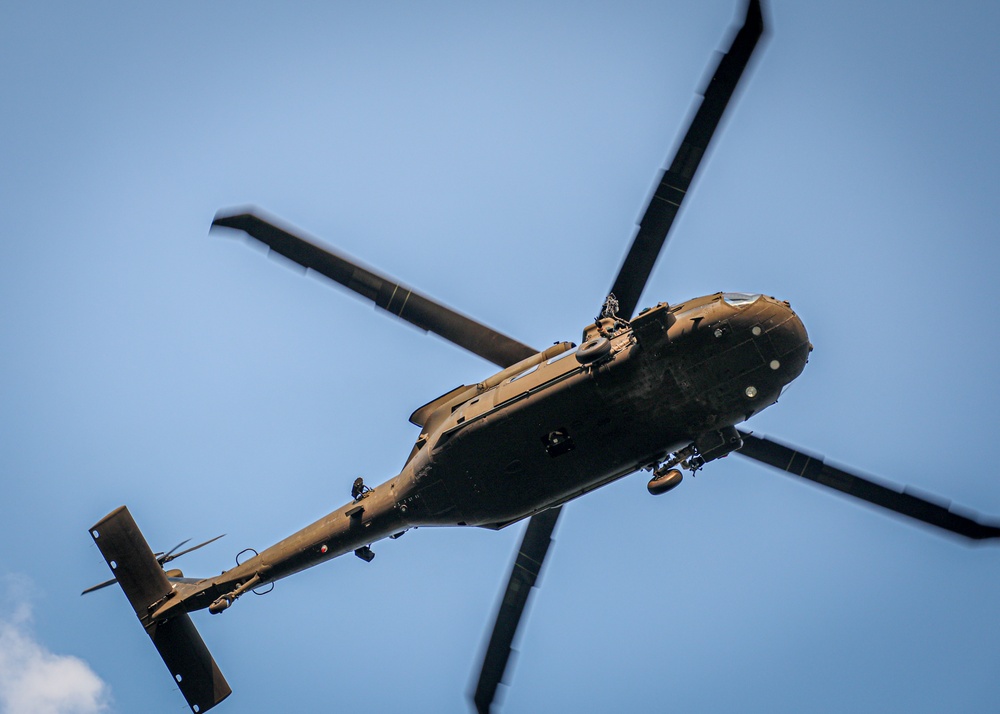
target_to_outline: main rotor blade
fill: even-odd
[[[502,680],[512,651],[512,644],[531,591],[536,581],[546,554],[552,542],[551,536],[561,510],[561,506],[543,512],[531,518],[526,529],[502,600],[497,615],[493,631],[484,655],[481,672],[472,698],[478,714],[489,714],[498,686]]]
[[[1000,537],[1000,523],[984,523],[950,510],[948,503],[935,503],[929,500],[824,463],[822,459],[809,456],[772,440],[740,431],[744,444],[737,453],[867,502],[921,522],[970,539],[979,540]]]
[[[736,35],[727,53],[720,59],[698,109],[668,169],[664,172],[640,222],[638,230],[611,289],[618,301],[618,314],[627,319],[632,315],[689,187],[722,116],[764,29],[759,0],[749,0],[744,24]]]
[[[241,213],[230,215],[219,213],[212,225],[241,230],[267,246],[273,251],[307,268],[315,271],[363,296],[385,310],[425,331],[429,331],[502,367],[506,367],[535,354],[536,350],[404,287],[392,279],[374,272],[315,242],[294,234],[252,213]]]

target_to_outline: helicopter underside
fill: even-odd
[[[638,316],[630,327],[613,335],[607,359],[584,365],[566,353],[512,377],[480,397],[457,406],[407,466],[412,473],[412,490],[399,502],[407,508],[407,522],[413,525],[473,525],[497,528],[569,500],[644,467],[650,467],[701,437],[741,422],[775,402],[783,387],[801,372],[811,348],[802,323],[786,304],[768,297],[718,293],[670,308],[664,304]]]

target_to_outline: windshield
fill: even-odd
[[[733,293],[723,293],[723,299],[728,304],[737,307],[751,304],[761,297],[761,294],[752,294],[735,292]]]

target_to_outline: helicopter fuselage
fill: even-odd
[[[719,293],[672,306],[662,304],[642,312],[629,323],[605,317],[587,328],[581,348],[564,341],[475,385],[459,387],[417,410],[410,419],[423,429],[400,474],[223,574],[196,583],[178,583],[180,598],[165,603],[158,617],[179,606],[188,611],[204,608],[249,585],[255,588],[417,526],[474,526],[500,528],[572,499],[644,467],[652,467],[691,443],[714,444],[713,437],[776,402],[783,388],[803,371],[811,348],[804,326],[788,304],[762,295]],[[717,458],[740,446],[721,443],[704,460]]]

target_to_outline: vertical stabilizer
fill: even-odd
[[[174,595],[173,587],[126,507],[122,506],[111,513],[90,529],[91,535],[123,590],[136,614],[191,708],[197,714],[207,711],[227,697],[231,690],[188,614],[184,613],[155,621],[149,616],[155,607]]]

